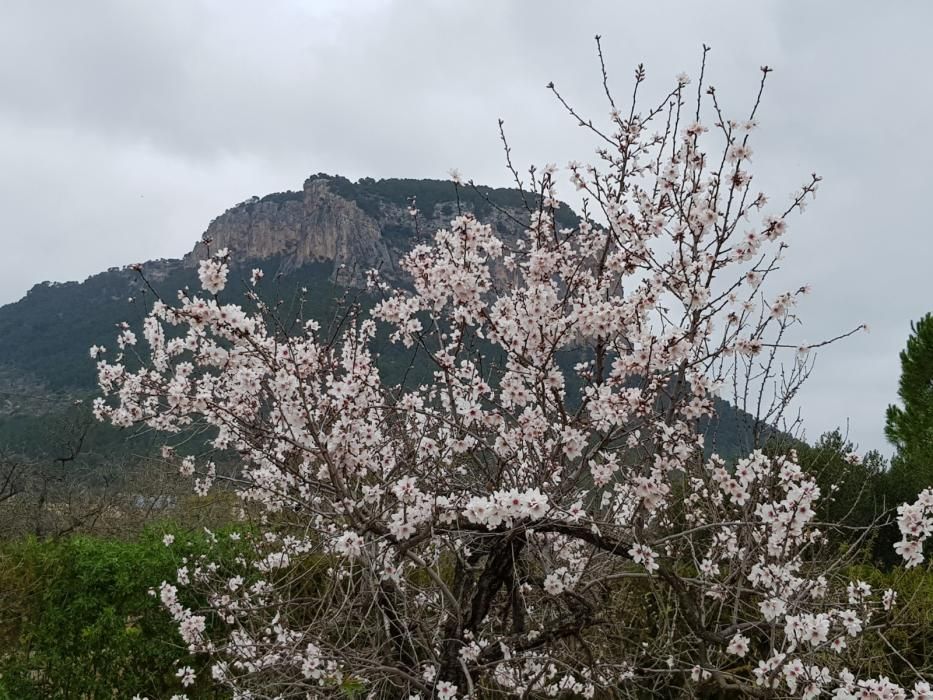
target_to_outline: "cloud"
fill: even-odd
[[[895,397],[899,351],[912,320],[933,307],[932,242],[922,212],[931,192],[927,170],[933,151],[924,129],[933,102],[927,72],[933,53],[925,37],[933,16],[930,3],[906,2],[884,7],[854,2],[566,3],[558,1],[478,3],[391,0],[251,3],[204,0],[129,3],[118,0],[52,4],[10,0],[0,11],[0,199],[1,211],[0,304],[17,299],[35,282],[81,278],[110,266],[186,253],[215,214],[251,195],[299,187],[306,175],[323,170],[358,177],[440,177],[452,166],[479,182],[505,186],[508,182],[495,122],[504,117],[516,160],[524,164],[590,159],[594,145],[543,88],[551,80],[583,111],[599,121],[607,112],[591,36],[603,34],[611,82],[619,95],[628,95],[634,64],[646,62],[649,93],[659,94],[680,70],[695,74],[702,42],[713,45],[708,72],[728,110],[741,114],[750,107],[762,63],[776,67],[764,100],[754,162],[763,188],[781,198],[815,170],[826,177],[818,200],[791,228],[786,284],[813,283],[801,332],[809,342],[867,321],[873,330],[822,352],[816,372],[800,398],[810,436],[849,420],[852,435],[865,447],[882,447],[883,407]]]

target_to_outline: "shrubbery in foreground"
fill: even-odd
[[[0,543],[0,699],[23,700],[54,698],[129,698],[139,693],[163,698],[184,690],[173,670],[177,664],[200,671],[205,663],[191,656],[182,644],[174,624],[166,617],[157,598],[148,592],[166,580],[175,580],[182,556],[195,557],[207,550],[208,534],[154,527],[132,541],[79,536],[58,540],[25,539]],[[218,697],[206,676],[187,692],[190,698]],[[224,551],[215,550],[222,560],[242,549],[223,532],[215,535]],[[174,531],[175,544],[171,549],[163,543],[164,535]]]

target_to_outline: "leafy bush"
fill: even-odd
[[[872,620],[873,624],[879,626],[879,634],[871,640],[874,647],[861,656],[871,665],[869,673],[873,675],[883,675],[893,678],[910,678],[915,669],[928,668],[933,660],[933,636],[930,632],[933,628],[933,572],[928,568],[905,569],[897,567],[887,571],[868,565],[853,567],[849,572],[852,580],[864,580],[876,590],[892,589],[897,595],[895,607],[881,619]]]
[[[129,698],[136,694],[152,697],[167,697],[183,690],[172,670],[179,665],[190,665],[198,674],[197,684],[184,690],[190,698],[224,697],[209,689],[209,675],[202,662],[189,657],[170,617],[148,590],[164,581],[174,581],[179,563],[176,547],[190,557],[206,550],[207,535],[192,536],[176,529],[152,527],[134,542],[80,536],[58,541],[25,539],[0,545],[0,700],[24,700],[54,698]],[[171,530],[179,543],[169,549],[160,538]]]

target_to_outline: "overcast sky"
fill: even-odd
[[[443,177],[452,166],[481,183],[508,185],[495,120],[505,118],[516,160],[524,164],[590,159],[595,144],[568,120],[543,86],[551,80],[594,120],[606,118],[592,36],[602,34],[613,85],[627,95],[634,65],[645,62],[651,89],[664,90],[681,70],[695,76],[702,42],[712,46],[708,73],[726,107],[745,114],[763,63],[775,68],[763,106],[754,163],[756,178],[781,199],[815,171],[826,177],[816,202],[790,227],[786,285],[810,281],[815,291],[801,309],[808,341],[867,322],[872,330],[822,352],[802,399],[808,436],[847,422],[861,448],[886,448],[882,432],[884,407],[895,397],[900,350],[912,320],[933,309],[933,240],[925,211],[932,203],[933,45],[933,2],[542,2],[321,1],[141,0],[1,0],[0,20],[0,304],[15,301],[38,281],[82,279],[107,267],[186,253],[215,215],[251,195],[299,188],[307,175],[321,171],[355,177]]]

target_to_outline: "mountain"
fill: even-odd
[[[359,284],[366,269],[379,268],[390,276],[397,271],[398,260],[417,240],[429,237],[436,229],[447,226],[459,209],[473,213],[503,234],[519,233],[517,222],[528,218],[521,192],[510,189],[479,188],[477,192],[461,187],[458,206],[457,191],[451,182],[428,180],[384,180],[362,179],[355,183],[343,178],[320,174],[307,179],[301,192],[287,192],[252,198],[228,210],[211,222],[202,239],[211,240],[213,249],[228,248],[236,259],[251,260],[281,258],[287,271],[315,262],[331,263],[335,269],[350,270],[350,278],[342,280],[349,284]],[[184,259],[185,265],[193,265],[205,255],[205,245],[200,243]],[[579,219],[563,204],[558,216],[565,225],[575,225]],[[417,230],[409,211],[411,205],[418,209]]]
[[[342,177],[319,174],[307,178],[301,191],[275,193],[242,201],[212,220],[195,248],[179,259],[150,261],[141,266],[147,284],[130,268],[112,268],[80,282],[44,282],[33,287],[20,301],[0,307],[0,446],[27,453],[48,452],[56,436],[47,434],[51,420],[77,399],[94,394],[96,372],[87,350],[93,345],[112,346],[115,325],[123,321],[140,324],[155,294],[172,300],[178,288],[199,288],[196,267],[208,249],[228,248],[235,263],[231,270],[231,299],[245,286],[251,266],[264,269],[266,291],[300,307],[303,313],[324,322],[331,321],[343,300],[359,296],[364,271],[378,266],[386,279],[404,283],[397,264],[403,254],[445,225],[458,211],[471,212],[506,238],[519,234],[533,196],[515,189],[457,188],[450,181],[364,178],[354,183]],[[719,450],[732,455],[743,451],[748,440],[748,417],[721,401],[715,435]],[[402,349],[384,342],[380,339],[387,379],[428,379],[425,366],[411,368],[411,356]],[[95,427],[95,437],[102,451],[125,439],[125,435]],[[557,217],[561,226],[574,226],[579,218],[568,206],[562,204]],[[418,208],[418,217],[412,218],[409,207]]]

